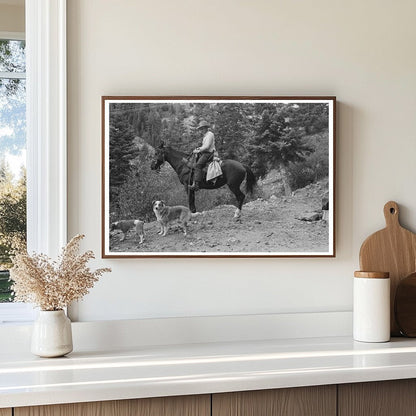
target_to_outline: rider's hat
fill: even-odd
[[[197,131],[198,130],[202,128],[207,127],[208,127],[209,129],[210,125],[207,121],[202,120],[204,121],[201,121],[197,127]]]

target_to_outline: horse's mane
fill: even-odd
[[[168,145],[166,146],[165,147],[165,151],[169,151],[170,152],[174,155],[179,157],[188,159],[190,155],[190,152],[189,154],[178,150],[173,148],[172,146]]]

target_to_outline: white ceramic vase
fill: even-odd
[[[50,358],[63,356],[73,351],[71,322],[62,309],[57,311],[40,311],[38,319],[34,323],[32,337],[31,352],[37,356]]]

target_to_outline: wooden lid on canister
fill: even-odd
[[[354,273],[354,277],[361,278],[380,278],[384,279],[389,278],[389,272],[371,271],[372,272],[362,271],[355,271]]]

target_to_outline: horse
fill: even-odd
[[[200,189],[217,189],[227,185],[236,198],[237,202],[237,207],[234,216],[235,219],[240,219],[242,207],[246,195],[239,189],[242,183],[246,178],[245,193],[252,193],[256,182],[256,177],[250,168],[235,160],[227,159],[221,163],[222,174],[214,183],[203,180],[200,185]],[[189,164],[189,159],[188,155],[169,146],[165,146],[163,142],[156,148],[154,160],[151,163],[151,169],[158,171],[165,162],[169,163],[178,175],[180,181],[183,185],[188,196],[188,201],[189,207],[192,213],[196,213],[195,200],[195,191],[190,190],[192,170]]]

